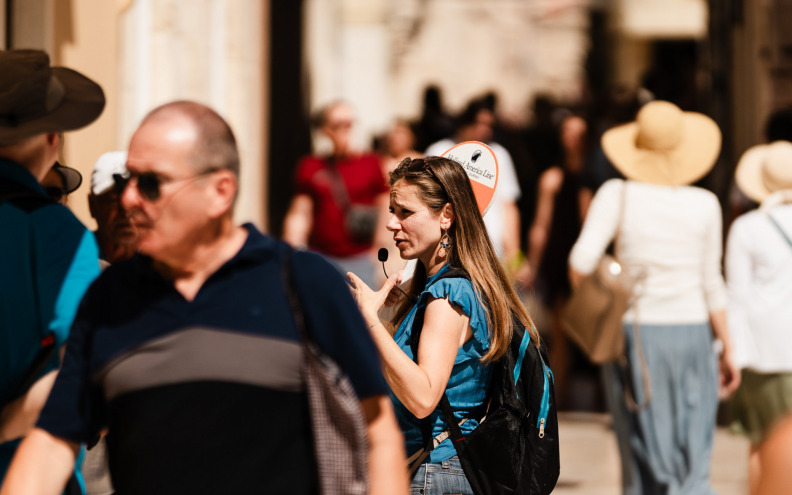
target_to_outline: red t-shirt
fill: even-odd
[[[346,257],[358,254],[370,248],[371,244],[362,244],[352,241],[344,226],[344,213],[333,192],[331,175],[324,157],[308,156],[301,161],[296,172],[296,190],[298,194],[306,194],[313,199],[313,225],[309,240],[309,249],[334,257]],[[335,164],[345,185],[351,204],[373,205],[377,196],[389,191],[381,170],[379,159],[375,154],[362,154],[339,161]]]

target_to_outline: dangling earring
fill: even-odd
[[[451,246],[451,240],[447,232],[448,231],[443,231],[443,235],[441,237],[440,242],[440,246],[446,250],[450,248]]]
[[[443,233],[439,242],[440,247],[444,252],[437,252],[442,257],[446,257],[450,248],[452,244],[450,237],[445,229]]]

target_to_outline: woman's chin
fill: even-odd
[[[401,259],[406,260],[412,260],[417,258],[417,255],[409,250],[405,249],[399,249],[399,255]]]

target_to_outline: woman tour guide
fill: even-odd
[[[437,406],[445,392],[457,419],[468,418],[461,426],[463,434],[471,433],[484,413],[490,362],[504,354],[512,336],[512,313],[516,314],[530,332],[534,345],[540,341],[529,316],[520,303],[492,247],[467,176],[461,165],[447,158],[428,157],[416,159],[406,158],[390,175],[390,217],[387,226],[403,259],[419,260],[405,297],[394,289],[400,277],[392,276],[379,291],[373,291],[353,274],[349,274],[355,296],[381,355],[386,377],[409,456],[423,448],[420,418],[431,417],[433,438],[448,429]],[[449,438],[435,448],[413,476],[410,490],[428,495],[450,493],[473,494]],[[410,345],[413,323],[418,308],[426,309],[415,361]],[[394,333],[379,319],[378,312],[385,303],[396,303],[392,326]],[[434,283],[449,267],[464,270],[471,278],[444,278]]]

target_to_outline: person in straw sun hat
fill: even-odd
[[[779,192],[787,198],[792,190],[792,144],[788,141],[776,141],[769,144],[757,145],[747,150],[740,159],[735,174],[737,185],[746,196],[758,203],[762,203],[770,196]]]
[[[792,143],[784,140],[751,147],[742,155],[735,173],[736,184],[745,195],[760,204],[760,208],[744,213],[733,222],[727,239],[726,270],[729,299],[728,324],[735,346],[735,361],[742,369],[743,381],[731,401],[732,429],[748,437],[751,442],[749,458],[749,483],[752,494],[758,485],[762,467],[759,453],[770,430],[792,410],[792,337],[788,331],[792,316],[792,203]]]
[[[634,122],[611,128],[602,137],[603,150],[615,167],[628,179],[610,179],[596,192],[580,235],[570,254],[570,275],[574,287],[595,268],[611,242],[615,243],[615,255],[624,267],[640,279],[632,304],[623,317],[628,368],[612,363],[603,366],[606,395],[620,448],[624,493],[637,493],[714,494],[709,481],[710,459],[719,394],[728,395],[739,385],[739,369],[734,365],[732,347],[726,325],[726,291],[721,272],[721,209],[715,194],[691,184],[705,176],[715,164],[721,148],[721,134],[716,123],[704,114],[683,111],[671,102],[654,101],[642,106]],[[638,404],[648,399],[647,406],[636,411],[626,408],[623,385],[630,384]],[[642,353],[648,370],[649,388],[642,385]],[[713,339],[720,339],[723,349],[717,357],[713,351]]]
[[[98,251],[92,234],[67,208],[47,198],[45,190],[40,183],[56,163],[62,144],[62,133],[84,127],[98,118],[104,108],[105,98],[101,87],[90,79],[71,69],[51,66],[48,54],[37,50],[0,50],[0,222],[3,232],[0,238],[0,378],[0,486],[21,437],[31,429],[48,394],[59,360],[59,349],[65,342],[78,305],[88,286],[99,273]]]

